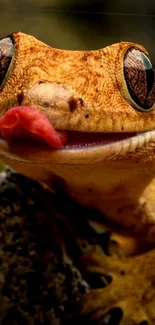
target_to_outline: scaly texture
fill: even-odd
[[[0,155],[8,164],[17,169],[22,173],[50,184],[57,195],[61,191],[67,205],[66,194],[83,205],[95,208],[92,218],[94,223],[99,216],[100,228],[106,223],[107,228],[116,233],[115,238],[120,247],[120,255],[133,255],[139,252],[143,252],[154,246],[155,220],[155,206],[154,202],[155,184],[154,174],[155,168],[154,158],[155,142],[155,111],[154,106],[155,94],[154,70],[146,50],[141,46],[133,43],[125,42],[118,43],[96,51],[65,51],[52,48],[30,36],[22,33],[13,33],[4,46],[0,43],[1,55],[0,66],[2,75],[0,97],[0,113],[2,117],[12,106],[35,106],[38,111],[45,114],[54,128],[66,131],[74,139],[75,131],[80,132],[85,139],[85,132],[92,132],[95,140],[95,132],[101,132],[102,141],[93,145],[86,144],[82,146],[69,145],[63,149],[55,151],[27,142],[20,143],[20,137],[14,144],[0,139]],[[155,318],[153,309],[154,299],[154,249],[151,252],[130,258],[110,258],[102,254],[98,255],[94,253],[84,256],[82,264],[86,265],[86,272],[92,274],[93,280],[98,274],[106,273],[107,287],[91,291],[83,298],[81,314],[90,316],[91,321],[100,320],[113,307],[116,313],[117,320],[121,325],[134,324],[154,324]],[[13,60],[2,58],[8,44],[10,53],[10,45],[14,46]],[[126,238],[126,244],[121,238],[122,234],[132,238],[132,240]],[[104,325],[110,316],[106,315],[106,320],[102,320]],[[139,242],[146,244],[139,249]],[[112,274],[112,281],[109,285],[110,277]],[[9,66],[5,74],[4,69]]]
[[[69,51],[55,49],[50,47],[31,36],[21,33],[13,33],[12,36],[15,47],[14,57],[11,70],[7,80],[1,92],[0,101],[1,115],[10,107],[22,102],[22,98],[28,89],[41,82],[51,82],[51,92],[54,86],[55,95],[63,96],[62,100],[64,101],[64,92],[68,92],[69,105],[63,106],[42,108],[42,98],[40,94],[40,103],[33,98],[30,93],[29,97],[25,99],[28,104],[40,104],[39,108],[49,117],[54,127],[58,129],[99,132],[126,132],[130,131],[134,132],[148,130],[155,127],[155,110],[144,114],[133,109],[122,96],[121,91],[123,87],[124,78],[123,73],[123,62],[124,56],[128,48],[135,46],[147,54],[146,50],[142,46],[129,42],[118,43],[100,50],[92,51]],[[48,102],[48,98],[43,99]]]
[[[154,250],[146,254],[133,258],[120,260],[116,257],[112,258],[108,257],[101,258],[101,255],[90,252],[84,259],[84,264],[87,271],[94,275],[97,274],[110,276],[112,279],[110,283],[105,289],[99,288],[90,292],[82,299],[81,306],[81,314],[89,316],[90,321],[94,324],[101,321],[106,325],[106,315],[111,312],[113,315],[110,324],[130,325],[143,324],[150,325],[155,323],[155,313],[154,309],[155,297],[154,287],[155,283],[154,272],[154,264],[155,252]]]
[[[155,219],[154,201],[153,197],[154,189],[154,174],[155,122],[155,109],[150,109],[155,99],[155,88],[153,68],[145,50],[142,46],[129,42],[123,42],[109,46],[103,49],[92,51],[69,51],[54,49],[31,36],[21,33],[13,33],[8,39],[0,42],[1,51],[6,53],[6,47],[11,47],[13,57],[5,76],[3,67],[8,67],[8,61],[2,60],[1,72],[4,78],[1,85],[0,100],[0,113],[2,117],[12,106],[35,106],[38,111],[46,115],[54,128],[72,132],[67,134],[71,137],[73,145],[66,150],[49,150],[43,146],[33,145],[29,142],[22,142],[20,136],[15,143],[0,140],[0,155],[5,162],[26,175],[51,183],[54,175],[58,176],[60,180],[59,184],[65,184],[65,191],[81,204],[95,207],[109,218],[135,231],[144,233],[146,229],[149,237],[150,229]],[[96,144],[89,147],[89,143],[85,142],[85,132],[91,132],[91,136],[100,131],[101,133],[101,145]],[[75,131],[82,132],[84,146],[79,151],[74,146]],[[127,90],[126,79],[133,88],[135,98],[138,104],[141,100],[141,107],[144,112],[140,111]],[[5,50],[1,50],[3,42]],[[137,131],[145,132],[136,134]]]

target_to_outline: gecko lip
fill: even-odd
[[[56,130],[48,118],[42,113],[32,107],[22,106],[10,108],[0,119],[0,128],[2,136],[0,139],[0,155],[2,159],[8,159],[29,162],[39,163],[78,164],[96,163],[106,159],[112,159],[118,155],[124,157],[130,152],[134,152],[138,148],[142,147],[150,142],[155,141],[155,130],[143,132],[125,133],[100,133]]]
[[[20,138],[19,138],[15,136],[14,137],[10,139],[5,139],[0,133],[0,140],[8,142],[11,146],[18,145],[23,147],[28,146],[32,148],[37,145],[40,149],[46,148],[47,149],[60,151],[61,150],[71,150],[73,149],[78,150],[82,149],[99,147],[105,146],[125,140],[129,139],[136,136],[141,133],[136,132],[130,133],[93,133],[73,131],[65,131],[67,138],[66,142],[63,144],[61,148],[51,148],[49,144],[44,141],[41,137],[33,135],[33,138],[31,134],[24,132],[24,136]]]
[[[48,144],[52,149],[71,148],[81,148],[92,147],[106,144],[120,141],[136,135],[136,133],[98,133],[70,131],[60,131],[55,129],[49,119],[41,112],[37,108],[30,106],[18,106],[8,109],[6,112],[0,119],[0,128],[2,137],[7,140],[13,142],[14,140],[19,142],[22,141],[24,146],[24,140],[30,140],[29,146],[33,142],[43,143],[43,145]]]
[[[101,134],[96,134],[96,141],[94,142],[93,134],[90,134],[87,136],[92,137],[92,142],[87,143],[87,145],[79,143],[79,139],[73,142],[73,137],[69,137],[75,133],[72,131],[68,131],[68,141],[61,148],[57,150],[53,149],[45,144],[35,142],[26,140],[24,141],[18,141],[14,139],[16,141],[8,141],[0,137],[0,156],[5,162],[7,158],[7,163],[9,163],[9,160],[38,164],[59,164],[57,165],[66,164],[70,165],[79,164],[83,165],[89,164],[93,164],[101,162],[104,160],[115,160],[118,155],[119,159],[123,159],[128,158],[128,154],[131,154],[130,158],[132,159],[132,153],[134,158],[137,162],[137,155],[134,154],[135,150],[143,148],[151,143],[155,142],[155,130],[145,131],[147,132],[116,134],[102,134],[106,139],[104,139],[104,144],[102,144]],[[154,146],[152,147],[148,147],[153,151]],[[85,134],[83,134],[79,132],[81,137]],[[147,155],[145,158],[147,162]],[[77,135],[77,132],[74,134]],[[143,149],[142,152],[143,155]],[[140,160],[140,154],[139,157]],[[148,157],[149,160],[149,154]]]

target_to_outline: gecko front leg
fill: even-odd
[[[155,294],[154,290],[155,278],[155,267],[154,263],[155,255],[155,249],[150,252],[131,258],[123,258],[103,256],[100,254],[91,251],[84,256],[81,261],[85,271],[92,274],[104,275],[111,276],[111,282],[104,288],[93,289],[81,299],[81,315],[87,316],[92,324],[97,324],[134,325],[150,325],[155,323],[155,311],[154,307],[155,303]]]

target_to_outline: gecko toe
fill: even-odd
[[[94,285],[88,293],[84,295],[81,301],[81,315],[87,316],[90,321],[93,325],[102,324],[110,325],[114,324],[114,318],[115,320],[115,324],[120,325],[153,325],[155,322],[155,309],[154,311],[155,298],[154,285],[155,281],[154,272],[155,274],[154,259],[154,255],[155,251],[150,251],[150,252],[130,258],[119,258],[115,256],[109,257],[99,253],[91,251],[84,255],[81,260],[82,267],[86,271],[86,275],[91,273],[92,283],[96,276],[101,281],[103,275],[104,281],[104,285],[99,284],[95,286],[96,282],[94,280]]]

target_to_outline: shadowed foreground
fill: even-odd
[[[155,324],[155,313],[154,309],[155,299],[155,251],[153,250],[145,254],[131,258],[119,258],[115,256],[108,256],[109,232],[97,234],[86,220],[89,215],[90,211],[80,207],[59,193],[56,195],[36,182],[26,178],[9,170],[5,169],[0,175],[0,302],[0,310],[2,325],[34,325],[77,324],[85,320],[88,324],[127,325],[137,324],[143,325]]]

